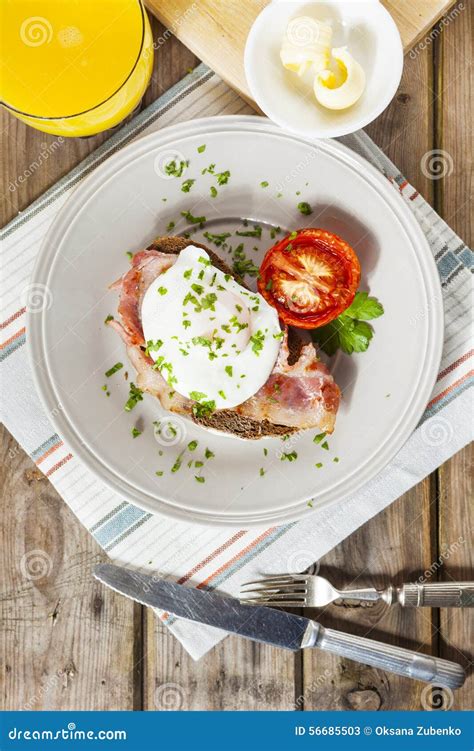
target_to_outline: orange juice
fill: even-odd
[[[2,104],[21,120],[44,132],[64,136],[88,136],[115,126],[134,110],[140,101],[150,79],[153,63],[153,43],[148,19],[140,0],[1,0],[2,42],[0,80]]]

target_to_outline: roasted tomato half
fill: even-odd
[[[305,329],[310,329],[325,325],[337,317],[352,303],[360,281],[360,263],[353,248],[338,236],[322,229],[311,228],[291,233],[267,252],[260,269],[258,288],[269,304],[276,308],[281,320],[286,324]]]

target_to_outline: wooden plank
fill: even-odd
[[[0,705],[2,709],[133,709],[136,695],[136,678],[134,644],[139,609],[130,601],[99,585],[91,576],[92,566],[107,558],[49,483],[2,427],[2,459],[0,473],[1,504],[0,509],[0,525],[3,530],[0,607],[0,652],[1,656]]]
[[[188,47],[202,60],[214,70],[247,101],[251,101],[243,66],[243,59],[245,44],[249,30],[260,11],[268,4],[269,0],[175,0],[172,4],[166,0],[144,0],[147,7]],[[400,31],[405,50],[410,49],[442,15],[450,5],[453,0],[383,0],[384,4],[393,15]]]
[[[355,586],[386,586],[391,582],[397,584],[416,579],[432,561],[434,552],[434,537],[435,489],[433,479],[428,478],[399,499],[395,503],[348,538],[321,560],[321,573],[342,587]],[[304,652],[303,675],[304,709],[340,709],[373,710],[421,709],[423,684],[321,653]],[[419,166],[422,155],[432,147],[432,51],[425,51],[414,59],[407,58],[404,74],[399,90],[391,105],[367,130],[372,138],[429,200],[433,200],[433,183],[421,174]],[[319,618],[325,625],[373,637],[388,642],[430,653],[437,644],[432,641],[430,611],[410,610],[382,605],[347,607],[332,604]]]
[[[295,657],[293,653],[246,641],[237,637],[228,637],[198,662],[194,662],[176,639],[152,612],[147,612],[147,663],[145,678],[144,708],[151,710],[177,709],[190,710],[292,710],[295,706]]]
[[[451,173],[443,180],[437,181],[437,209],[458,234],[471,246],[473,241],[472,220],[473,141],[472,122],[472,59],[473,55],[472,28],[474,21],[474,9],[472,2],[451,27],[445,31],[437,43],[437,54],[439,73],[437,83],[439,95],[437,147],[443,150],[452,167]],[[439,469],[439,502],[440,524],[438,553],[443,564],[437,571],[442,581],[473,579],[474,559],[472,547],[472,530],[474,526],[472,474],[472,447],[463,450]],[[474,611],[440,610],[440,652],[443,657],[459,661],[466,665],[472,658],[470,647],[474,630]],[[465,686],[454,693],[454,698],[445,692],[442,698],[444,705],[457,709],[472,709],[474,696],[474,676],[470,670]]]

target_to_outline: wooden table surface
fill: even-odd
[[[462,690],[429,698],[424,685],[315,651],[293,654],[229,637],[196,664],[152,612],[99,585],[91,576],[92,566],[107,557],[7,431],[3,429],[0,477],[2,540],[1,546],[0,645],[1,707],[8,709],[297,709],[418,709],[429,706],[432,700],[452,709],[473,707],[471,675]],[[472,166],[472,39],[473,3],[464,2],[457,17],[442,27],[423,48],[407,56],[403,80],[392,104],[367,131],[451,226],[469,243],[472,239],[470,217]],[[329,575],[336,584],[349,585],[356,576],[359,586],[415,580],[428,569],[432,580],[473,579],[470,537],[473,528],[469,452],[465,449],[329,553],[321,562],[321,573]],[[472,663],[472,611],[387,608],[379,603],[368,607],[329,606],[321,618],[321,622],[464,663]],[[8,221],[105,140],[105,136],[69,140],[12,192],[6,188],[33,163],[43,147],[54,139],[22,124],[2,110],[2,224]],[[159,50],[145,105],[157,98],[199,61],[172,37]],[[49,576],[32,582],[22,576],[20,562],[26,550],[44,549],[55,563]],[[420,166],[423,155],[440,148],[450,167],[447,178],[433,181],[424,175]],[[154,38],[163,33],[163,28],[153,20]]]

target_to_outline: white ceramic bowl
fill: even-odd
[[[245,70],[248,84],[254,99],[264,113],[276,123],[291,132],[307,138],[331,138],[354,132],[374,120],[390,103],[399,85],[403,68],[403,48],[397,27],[392,17],[378,0],[342,0],[307,2],[296,0],[274,0],[259,14],[250,31],[245,48]],[[367,80],[366,89],[358,102],[346,110],[330,111],[317,102],[312,89],[312,76],[301,78],[281,65],[279,53],[289,20],[300,16],[310,16],[322,21],[329,21],[333,28],[332,47],[348,46],[350,52],[365,70]]]

